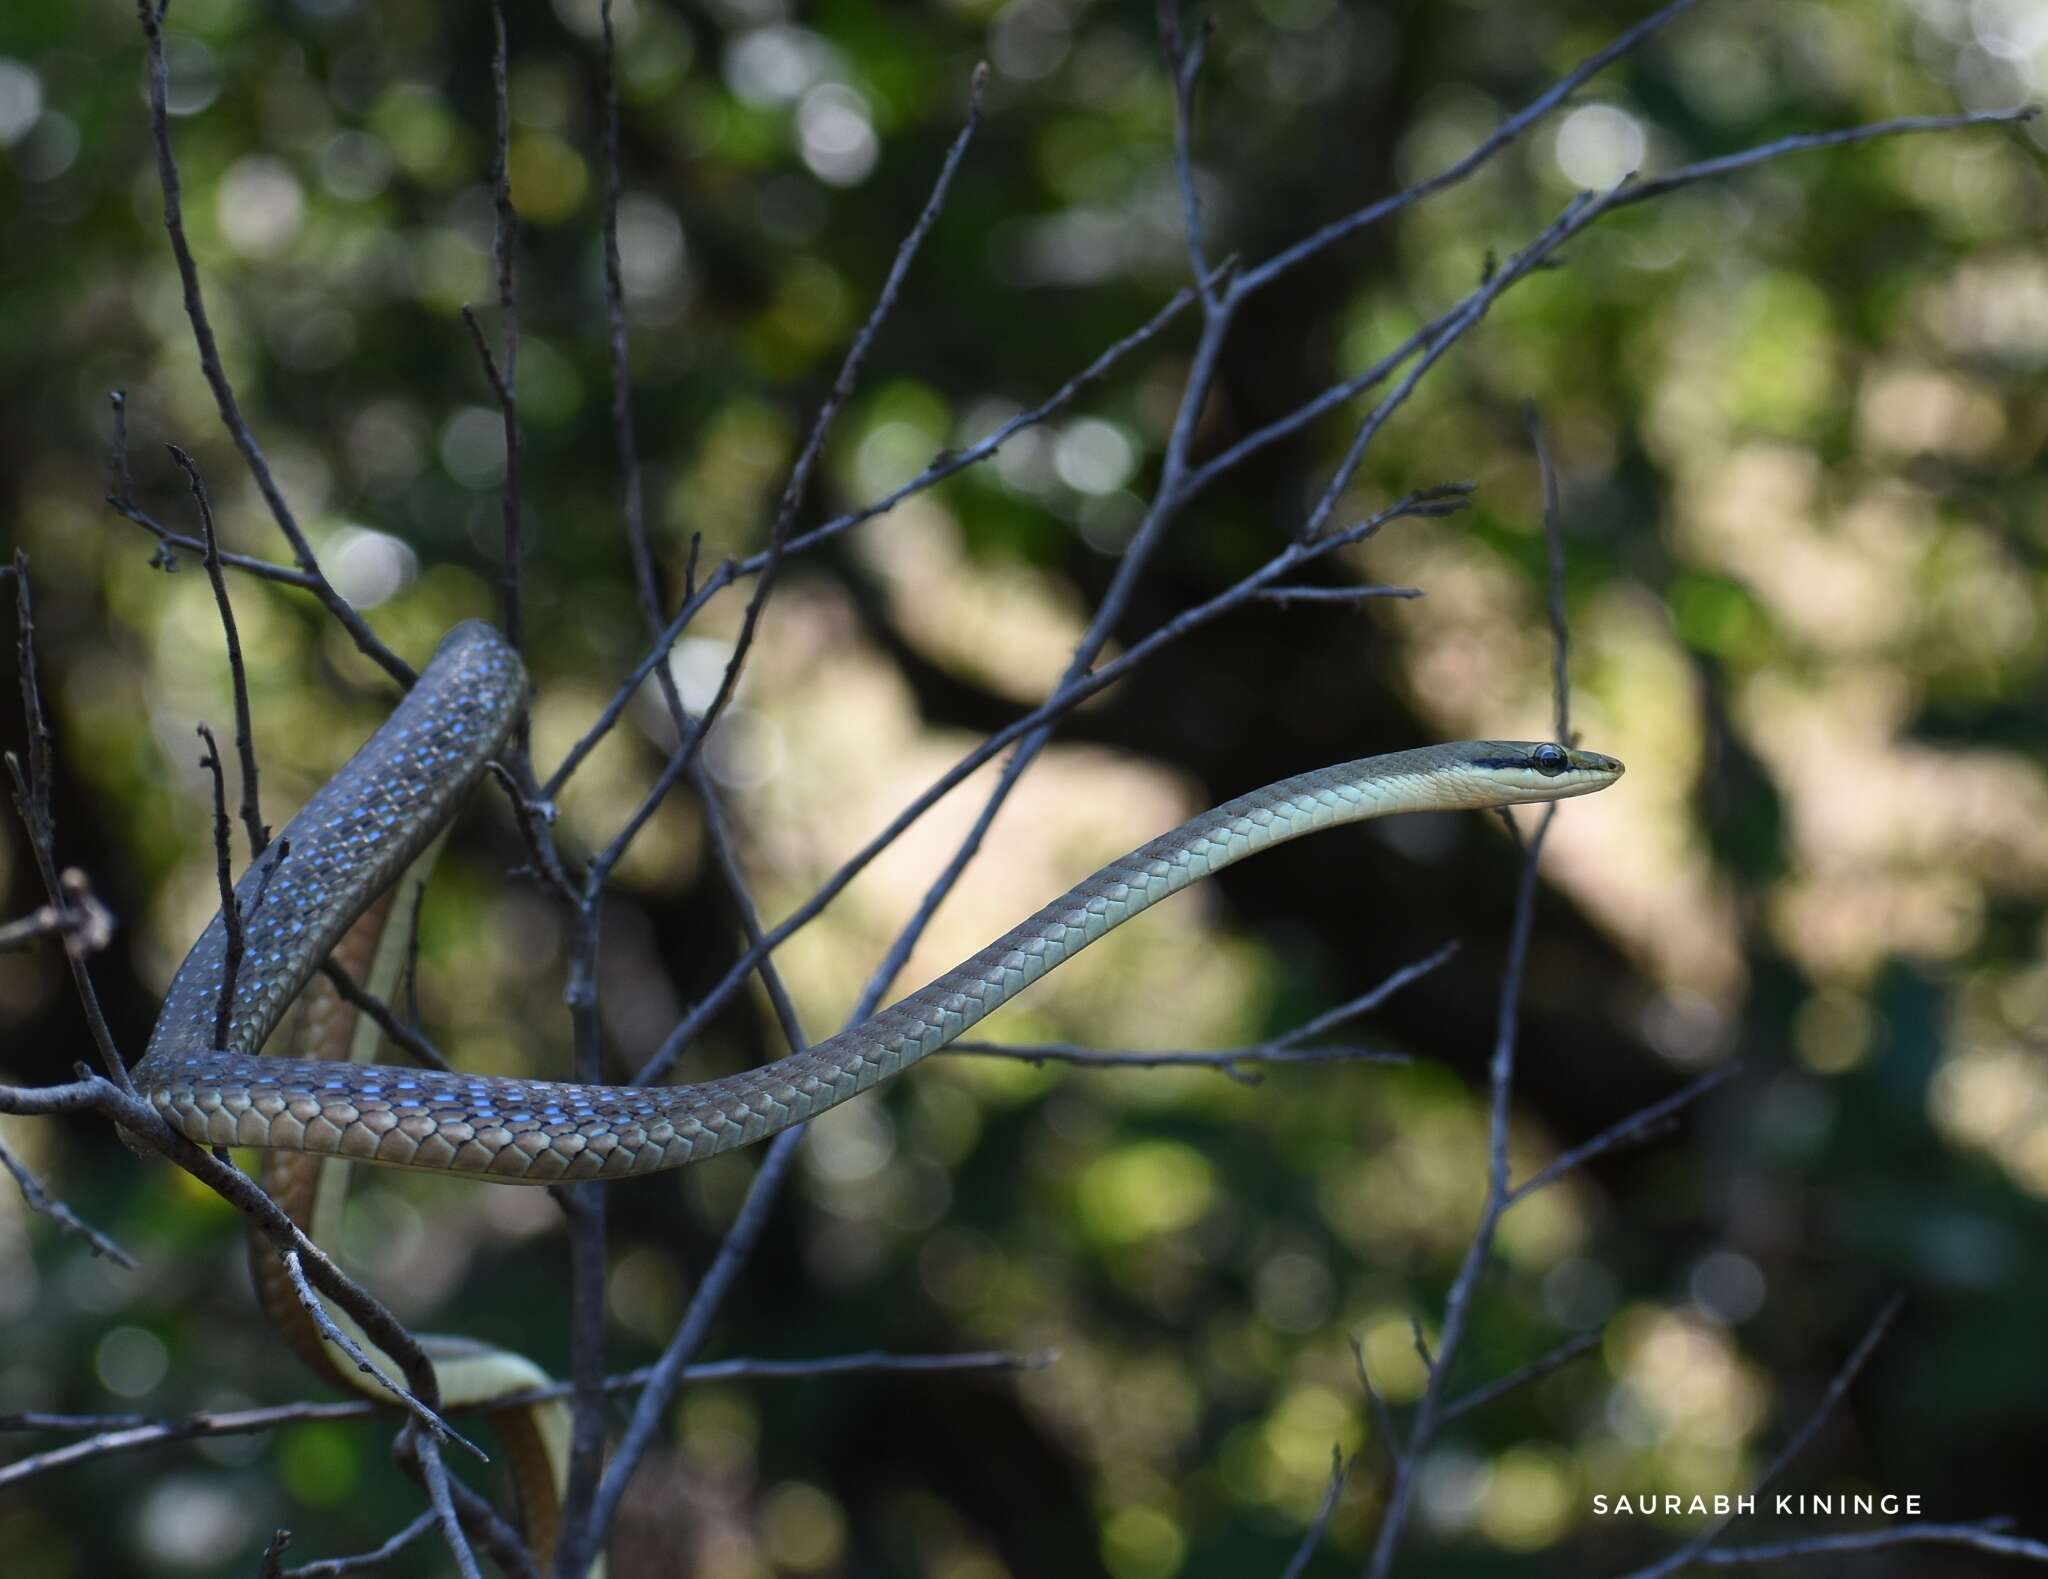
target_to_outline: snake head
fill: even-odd
[[[1550,801],[1592,793],[1607,787],[1624,774],[1624,764],[1604,754],[1548,742],[1483,741],[1467,744],[1469,766],[1482,770],[1491,794],[1487,803],[1500,805]]]

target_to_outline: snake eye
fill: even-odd
[[[1556,744],[1545,743],[1537,746],[1531,754],[1531,762],[1537,771],[1548,777],[1554,777],[1563,772],[1568,765],[1568,754]]]

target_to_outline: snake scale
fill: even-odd
[[[520,659],[492,628],[474,621],[455,628],[390,718],[283,830],[289,853],[270,871],[255,865],[235,889],[247,946],[219,1036],[227,928],[218,914],[175,974],[135,1084],[174,1128],[195,1142],[285,1149],[517,1183],[630,1176],[677,1166],[762,1139],[823,1112],[939,1049],[1062,961],[1158,900],[1259,850],[1323,827],[1410,811],[1492,808],[1589,794],[1616,780],[1623,766],[1610,757],[1551,744],[1478,741],[1396,752],[1300,774],[1215,807],[1096,872],[963,963],[854,1028],[755,1070],[681,1087],[612,1087],[260,1056],[259,1051],[312,974],[352,923],[438,835],[501,744],[525,700]]]

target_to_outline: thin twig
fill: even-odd
[[[345,1002],[374,1021],[390,1042],[422,1066],[444,1071],[453,1069],[445,1057],[417,1027],[404,1021],[379,997],[363,988],[341,964],[329,956],[320,967],[322,973]]]
[[[490,1459],[477,1445],[448,1425],[436,1407],[430,1406],[403,1384],[384,1373],[355,1340],[339,1328],[308,1281],[297,1249],[285,1249],[281,1256],[303,1308],[325,1340],[341,1350],[358,1370],[405,1404],[408,1410],[440,1439],[453,1439],[485,1463]]]
[[[1411,1505],[1418,1466],[1425,1460],[1449,1408],[1446,1391],[1466,1334],[1473,1298],[1490,1257],[1501,1220],[1511,1205],[1509,1139],[1517,1053],[1521,990],[1532,936],[1541,852],[1559,805],[1547,804],[1522,850],[1515,900],[1497,1002],[1494,1044],[1488,1067],[1488,1164],[1480,1217],[1446,1298],[1436,1355],[1432,1358],[1424,1342],[1419,1319],[1411,1317],[1428,1378],[1413,1417],[1404,1450],[1396,1460],[1385,1510],[1366,1571],[1367,1579],[1385,1579],[1399,1549]],[[1552,670],[1557,715],[1566,717],[1566,668],[1560,660]],[[1557,619],[1552,635],[1561,648],[1566,636],[1561,594],[1552,594]],[[1561,584],[1564,568],[1561,550],[1549,566],[1553,585]],[[1590,202],[1579,206],[1583,213],[1599,206]],[[1504,810],[1511,833],[1517,827]]]
[[[1964,1524],[1911,1523],[1875,1529],[1798,1537],[1781,1542],[1738,1548],[1714,1548],[1698,1553],[1691,1561],[1700,1566],[1727,1567],[1750,1566],[1812,1556],[1860,1552],[1898,1546],[1924,1544],[1955,1545],[2004,1556],[2048,1563],[2048,1543],[2008,1533],[2010,1519],[1990,1519]]]
[[[1899,117],[1826,132],[1797,134],[1724,156],[1695,163],[1659,176],[1638,181],[1621,201],[1624,206],[1653,199],[1685,185],[1734,173],[1785,155],[1851,145],[1893,136],[2027,123],[2041,114],[2040,105],[2030,103],[2001,108],[1941,115]]]
[[[284,1571],[280,1579],[342,1579],[346,1575],[380,1570],[406,1548],[435,1527],[438,1511],[431,1508],[418,1516],[377,1548],[351,1556],[321,1560]]]
[[[446,1527],[444,1508],[451,1508],[461,1533],[474,1542],[512,1579],[541,1579],[539,1568],[523,1536],[491,1503],[468,1487],[462,1480],[443,1473],[431,1474],[424,1451],[432,1447],[432,1440],[409,1426],[400,1432],[393,1445],[393,1460],[426,1491],[438,1524]],[[437,1452],[433,1464],[441,1463]]]
[[[1347,1342],[1353,1355],[1356,1374],[1373,1416],[1375,1426],[1384,1439],[1389,1459],[1397,1463],[1404,1453],[1403,1441],[1386,1399],[1371,1379],[1362,1342],[1355,1334],[1347,1334]]]
[[[1450,942],[1428,956],[1392,972],[1376,986],[1261,1044],[1215,1051],[1103,1051],[1078,1047],[1068,1043],[1002,1044],[970,1039],[952,1042],[942,1051],[1019,1059],[1036,1064],[1053,1061],[1092,1067],[1159,1067],[1186,1066],[1215,1068],[1241,1084],[1258,1085],[1263,1077],[1238,1067],[1248,1063],[1284,1064],[1353,1061],[1399,1064],[1413,1062],[1409,1054],[1341,1044],[1304,1049],[1300,1044],[1377,1008],[1399,990],[1443,965],[1457,952],[1458,945]]]
[[[1599,1346],[1603,1333],[1595,1329],[1576,1335],[1553,1347],[1542,1355],[1493,1382],[1475,1389],[1444,1405],[1436,1417],[1439,1427],[1463,1415],[1486,1405],[1526,1384],[1542,1378]]]
[[[1405,208],[1463,181],[1565,100],[1586,81],[1632,50],[1691,6],[1695,0],[1676,0],[1622,33],[1560,78],[1522,109],[1506,119],[1467,154],[1436,175],[1357,210],[1325,226],[1243,274],[1234,289],[1242,295],[1264,287],[1329,246]]]
[[[52,805],[52,737],[43,707],[38,676],[32,601],[27,555],[18,548],[5,572],[14,579],[17,626],[16,659],[27,754],[26,765],[11,752],[5,754],[17,809],[27,832],[31,851],[49,904],[62,910],[67,901],[67,888],[56,859],[56,830]],[[66,954],[78,999],[105,1075],[122,1094],[133,1094],[132,1080],[116,1045],[92,981],[86,951],[67,947]]]
[[[1561,246],[1615,206],[1629,179],[1599,195],[1581,194],[1568,203],[1554,222],[1481,283],[1450,316],[1444,328],[1425,344],[1413,364],[1358,427],[1346,451],[1299,530],[1301,541],[1312,541],[1322,535],[1376,436],[1438,361],[1486,316],[1496,299],[1547,262]]]
[[[1244,1086],[1262,1085],[1264,1077],[1240,1066],[1248,1064],[1370,1063],[1384,1065],[1406,1065],[1414,1061],[1407,1052],[1341,1044],[1290,1050],[1268,1043],[1231,1049],[1158,1051],[1093,1049],[1063,1042],[1011,1044],[959,1039],[940,1050],[945,1054],[1003,1058],[1038,1065],[1055,1062],[1079,1067],[1153,1069],[1179,1067],[1211,1068]]]
[[[1738,1073],[1741,1066],[1731,1063],[1708,1072],[1670,1096],[1637,1111],[1577,1147],[1570,1148],[1509,1191],[1507,1205],[1513,1205],[1598,1156],[1649,1136],[1668,1118]]]
[[[35,1088],[0,1086],[0,1112],[24,1116],[93,1111],[122,1129],[131,1144],[165,1156],[243,1214],[280,1251],[297,1252],[306,1281],[337,1303],[381,1350],[399,1363],[414,1394],[430,1407],[439,1407],[439,1389],[434,1367],[416,1339],[390,1311],[340,1269],[254,1180],[190,1141],[166,1123],[151,1102],[80,1065],[79,1078],[70,1084]]]
[[[922,473],[858,510],[847,512],[789,540],[787,554],[802,553],[893,509],[897,504],[993,457],[1015,433],[1040,425],[1067,409],[1083,390],[1097,382],[1131,353],[1152,341],[1198,297],[1193,289],[1183,289],[1138,329],[1114,343],[1039,405],[1013,415],[964,451],[943,451]],[[758,575],[767,566],[768,554],[764,551],[744,560],[725,560],[682,604],[640,662],[629,672],[583,736],[570,749],[542,787],[543,795],[554,796],[613,728],[648,677],[661,665],[686,626],[713,597],[743,577]]]
[[[435,1432],[423,1433],[408,1429],[407,1445],[416,1459],[428,1491],[432,1508],[446,1544],[463,1579],[483,1579],[452,1497],[450,1481]]]
[[[1555,740],[1568,749],[1575,743],[1569,720],[1568,643],[1565,561],[1558,481],[1536,405],[1532,402],[1525,406],[1525,421],[1541,477],[1543,501],[1543,521],[1547,553],[1548,612],[1553,644],[1553,695],[1555,715]]]
[[[1205,309],[1214,312],[1220,305],[1206,257],[1202,213],[1192,154],[1194,99],[1211,29],[1206,17],[1191,42],[1184,37],[1180,0],[1158,0],[1158,25],[1175,97],[1174,165],[1180,194],[1185,242],[1189,255],[1192,276],[1205,295]]]
[[[147,46],[149,117],[164,205],[164,223],[180,278],[185,311],[192,328],[202,372],[214,396],[219,414],[280,531],[286,538],[309,588],[356,642],[357,648],[407,686],[416,678],[409,667],[398,661],[370,630],[359,614],[328,582],[307,539],[273,475],[261,447],[243,417],[233,387],[224,370],[183,221],[181,179],[171,144],[167,103],[169,74],[162,28],[163,13],[154,0],[137,0],[137,11]]]
[[[898,251],[870,314],[854,338],[791,469],[770,532],[767,563],[760,573],[716,694],[677,749],[650,792],[611,843],[589,864],[584,887],[586,912],[593,911],[606,876],[669,789],[695,761],[701,744],[732,697],[814,469],[839,411],[852,393],[869,349],[893,311],[912,262],[947,199],[954,178],[977,129],[988,70],[985,64],[974,70],[966,121],[947,153],[929,197]],[[658,1375],[642,1395],[585,1517],[578,1517],[579,1464],[572,1455],[571,1490],[556,1568],[565,1575],[579,1574],[608,1529],[626,1487],[666,1413],[683,1365],[703,1342],[728,1285],[750,1252],[804,1127],[799,1124],[779,1135],[755,1178],[748,1199],[662,1356]],[[574,1008],[580,981],[594,977],[595,930],[572,961],[570,997]],[[579,1408],[579,1419],[595,1412]]]
[[[976,745],[899,812],[893,820],[841,865],[802,905],[763,935],[691,1009],[634,1078],[636,1084],[649,1084],[664,1078],[682,1052],[767,954],[819,915],[846,886],[908,828],[982,765],[1129,674],[1167,647],[1250,601],[1260,589],[1329,554],[1368,538],[1388,522],[1408,517],[1433,517],[1463,508],[1471,485],[1456,484],[1413,492],[1369,518],[1309,544],[1288,543],[1261,567],[1206,602],[1178,614],[1110,660],[1057,687],[1049,699]],[[872,978],[866,998],[879,995]]]
[[[1300,603],[1360,604],[1367,601],[1386,599],[1417,599],[1426,595],[1420,587],[1397,585],[1362,585],[1333,587],[1299,586],[1282,586],[1266,588],[1256,595],[1260,600],[1285,606]]]
[[[85,1438],[0,1466],[0,1489],[82,1462],[182,1441],[254,1434],[297,1423],[370,1419],[387,1415],[393,1406],[370,1397],[340,1401],[306,1401],[233,1411],[213,1411],[168,1418],[134,1414],[75,1415],[34,1412],[0,1413],[0,1434],[49,1431],[94,1433]],[[925,1375],[1044,1369],[1056,1360],[1051,1350],[1028,1353],[981,1351],[952,1354],[906,1355],[867,1351],[818,1359],[772,1360],[746,1357],[687,1365],[680,1374],[683,1384],[737,1381],[815,1381],[858,1375]],[[520,1408],[573,1395],[574,1382],[559,1382],[515,1394],[449,1407],[447,1415]],[[606,1394],[629,1394],[645,1387],[657,1373],[649,1365],[603,1379]]]
[[[81,960],[108,947],[114,934],[114,917],[92,890],[88,874],[73,866],[59,873],[60,900],[46,904],[12,922],[0,926],[0,952],[16,952],[28,949],[44,938],[54,936],[61,940],[66,950]]]
[[[1324,1539],[1344,1484],[1346,1469],[1341,1449],[1333,1446],[1331,1475],[1319,1507],[1283,1574],[1283,1579],[1300,1579]]]
[[[112,1239],[83,1220],[65,1203],[48,1192],[27,1168],[4,1145],[0,1145],[0,1164],[14,1177],[26,1205],[33,1211],[50,1219],[62,1232],[82,1240],[94,1254],[115,1262],[129,1270],[139,1269],[136,1260]]]
[[[217,999],[213,1046],[227,1048],[235,993],[245,949],[243,919],[235,898],[232,875],[229,824],[225,799],[224,770],[210,726],[200,723],[196,731],[207,747],[198,764],[210,774],[213,805],[213,836],[216,876],[225,941],[221,981]]]
[[[1817,1406],[1776,1452],[1749,1488],[1751,1496],[1761,1492],[1800,1455],[1836,1407],[1885,1336],[1903,1306],[1903,1294],[1888,1300],[1850,1355],[1827,1386]],[[1625,1579],[1663,1579],[1701,1559],[1734,1522],[1733,1514],[1715,1521],[1661,1560],[1631,1572]]]
[[[258,777],[246,666],[222,565],[218,534],[207,492],[195,460],[174,443],[166,446],[175,463],[186,475],[201,523],[204,545],[203,562],[222,623],[230,672],[236,726],[235,737],[242,784],[240,814],[250,846],[250,860],[258,859],[269,843],[270,831],[261,819]]]
[[[492,21],[494,36],[492,75],[496,112],[493,176],[495,270],[501,319],[501,361],[491,372],[502,410],[505,453],[505,471],[502,498],[503,604],[506,640],[516,651],[524,648],[523,547],[520,526],[520,431],[518,408],[519,307],[515,258],[520,224],[512,202],[509,177],[510,127],[507,30],[501,0],[492,0]]]

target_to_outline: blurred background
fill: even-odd
[[[1374,446],[1340,519],[1454,478],[1478,485],[1469,514],[1391,527],[1338,574],[1421,586],[1417,602],[1248,608],[1180,643],[1062,727],[898,985],[934,974],[1094,866],[1207,804],[1308,766],[1445,737],[1549,733],[1540,488],[1521,405],[1541,408],[1564,484],[1576,726],[1630,774],[1556,823],[1530,969],[1514,1152],[1524,1170],[1726,1061],[1741,1071],[1671,1129],[1534,1199],[1508,1218],[1454,1392],[1597,1328],[1591,1353],[1451,1430],[1423,1469],[1408,1562],[1442,1575],[1620,1571],[1696,1526],[1593,1516],[1592,1494],[1743,1490],[1895,1291],[1898,1326],[1782,1489],[1918,1493],[1938,1520],[2013,1512],[2041,1527],[2048,1168],[2048,471],[2048,171],[2040,122],[1802,155],[1608,217],[1446,357]],[[1120,932],[990,1024],[998,1038],[1214,1048],[1276,1035],[1452,939],[1460,954],[1353,1031],[1418,1063],[1281,1069],[1253,1088],[1200,1069],[1102,1073],[946,1058],[819,1123],[710,1355],[1057,1348],[1058,1364],[1028,1374],[707,1386],[686,1390],[615,1553],[617,1573],[1155,1578],[1279,1573],[1324,1490],[1333,1445],[1358,1458],[1313,1573],[1356,1572],[1379,1520],[1387,1457],[1355,1378],[1352,1337],[1397,1411],[1422,1390],[1410,1319],[1432,1337],[1484,1183],[1483,1066],[1516,864],[1499,826],[1474,816],[1342,830],[1256,860]],[[974,62],[991,63],[984,124],[834,439],[800,525],[865,502],[1054,391],[1185,282],[1170,103],[1150,8],[1133,2],[620,4],[625,188],[620,234],[650,518],[671,599],[694,532],[707,563],[758,548],[795,447],[961,122]],[[415,0],[178,0],[169,19],[172,128],[214,321],[246,412],[335,583],[414,664],[456,619],[492,615],[504,450],[460,307],[492,302],[490,14]],[[132,7],[81,0],[0,13],[0,533],[30,556],[56,754],[60,858],[86,867],[121,928],[93,968],[122,1047],[139,1056],[164,982],[216,904],[195,722],[231,728],[228,680],[206,580],[105,507],[110,391],[126,390],[136,498],[176,529],[198,530],[166,441],[198,456],[232,549],[288,559],[212,411],[163,232]],[[1150,493],[1195,336],[1188,317],[986,465],[789,564],[712,757],[763,913],[782,917],[939,771],[1054,683]],[[1572,192],[1803,131],[2021,101],[2048,91],[2048,12],[2023,0],[1712,0],[1659,35],[1466,184],[1322,255],[1240,319],[1197,442],[1209,454],[1381,355],[1550,221]],[[1497,5],[1265,0],[1217,12],[1197,152],[1213,252],[1255,260],[1451,159],[1648,8],[1609,0]],[[620,522],[601,299],[602,105],[595,0],[508,7],[535,757],[549,769],[643,649]],[[93,1259],[0,1188],[0,1409],[175,1412],[323,1396],[254,1314],[234,1214],[173,1169],[129,1155],[102,1124],[0,1121],[0,1139],[144,1262],[138,1275]],[[0,1550],[21,1577],[248,1574],[279,1524],[299,1561],[373,1546],[418,1510],[379,1424],[338,1422],[108,1459],[0,1494]],[[480,1336],[565,1368],[565,1246],[549,1196],[366,1171],[341,1250],[416,1328]],[[562,928],[495,796],[470,816],[426,903],[420,995],[430,1031],[463,1067],[555,1076],[567,1067]],[[680,793],[639,839],[606,912],[604,1009],[617,1069],[635,1068],[735,956],[738,921]],[[307,597],[234,578],[270,819],[278,823],[384,716],[392,689]],[[1231,473],[1178,522],[1118,632],[1126,645],[1257,565],[1300,522],[1364,408],[1351,407]],[[747,1153],[613,1189],[612,1358],[641,1364],[667,1336],[759,1159]],[[985,773],[941,805],[778,955],[814,1037],[832,1030],[987,794]],[[51,1082],[90,1052],[60,959],[0,955],[0,1077]],[[647,695],[563,797],[565,843],[601,845],[659,770],[667,725]],[[726,1013],[683,1065],[692,1079],[784,1050],[758,997]],[[709,700],[744,593],[709,607],[675,654],[684,696]],[[1993,1560],[1920,1547],[1840,1572],[1987,1573]],[[0,845],[6,916],[41,901],[13,818]],[[392,1571],[442,1571],[427,1545]]]

